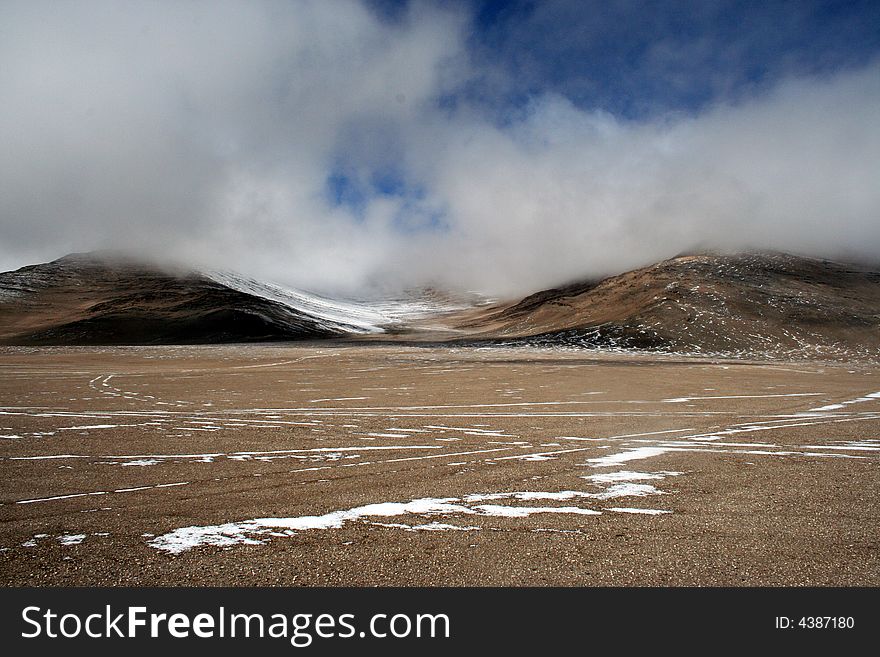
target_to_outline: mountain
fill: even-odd
[[[327,319],[269,298],[230,286],[205,274],[164,268],[105,253],[71,254],[49,263],[31,266],[0,274],[0,344],[182,344],[311,339],[337,336],[358,331],[359,327]]]
[[[861,266],[781,254],[686,255],[598,281],[585,281],[539,292],[512,302],[490,304],[472,295],[453,295],[435,290],[419,290],[397,298],[371,302],[334,300],[225,272],[199,273],[156,266],[105,253],[73,254],[52,262],[0,274],[0,344],[185,344],[320,339],[337,337],[435,343],[524,344],[743,357],[868,358],[880,357],[880,272]]]
[[[678,353],[718,354],[739,356],[874,357],[880,356],[880,272],[866,267],[782,254],[706,255],[681,256],[599,281],[582,282],[533,294],[515,303],[501,304],[460,314],[448,326],[474,339],[552,345],[568,345]]]
[[[438,318],[485,303],[485,298],[475,293],[452,293],[430,288],[409,289],[396,296],[365,300],[350,300],[332,299],[270,283],[259,281],[229,272],[212,272],[206,275],[213,280],[234,289],[277,302],[313,316],[345,333],[357,335],[406,332],[410,323],[428,318]]]
[[[332,299],[223,271],[198,272],[144,262],[113,252],[93,252],[68,255],[54,261],[0,274],[0,343],[21,345],[188,344],[275,341],[353,337],[404,330],[410,322],[427,317],[439,317],[474,305],[473,295],[451,295],[432,290],[412,290],[392,299],[361,301]]]

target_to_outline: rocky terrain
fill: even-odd
[[[880,586],[880,366],[863,363],[769,363],[522,347],[465,348],[328,342],[191,346],[0,348],[0,509],[0,586],[256,586],[450,586],[625,586]]]
[[[685,256],[615,277],[541,292],[518,301],[462,308],[440,293],[371,304],[331,300],[229,274],[179,272],[93,254],[74,256],[0,275],[0,339],[15,346],[0,346],[0,508],[0,582],[4,586],[137,585],[263,585],[872,586],[880,584],[878,537],[880,370],[878,363],[878,274],[866,268],[781,255]]]
[[[454,297],[433,291],[424,295],[372,303],[336,301],[227,273],[199,273],[164,269],[103,254],[74,254],[52,262],[0,274],[0,344],[184,344],[277,341],[335,338],[428,342],[524,344],[751,358],[874,358],[880,351],[880,272],[868,267],[781,254],[687,255],[601,280],[580,282],[535,293],[520,300],[480,305],[477,298]]]
[[[190,344],[270,341],[327,338],[357,331],[359,327],[327,320],[272,298],[236,288],[201,273],[169,269],[131,261],[111,254],[73,254],[51,262],[0,274],[0,344],[58,345],[115,344]]]
[[[880,353],[880,272],[866,267],[781,254],[728,255],[684,255],[600,281],[579,283],[534,294],[516,303],[502,304],[458,316],[451,326],[473,337],[545,345],[561,344],[629,350],[759,357],[872,357]]]

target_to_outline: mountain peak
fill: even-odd
[[[535,344],[576,345],[592,347],[759,357],[780,355],[808,357],[876,357],[880,344],[880,273],[867,267],[781,253],[747,253],[724,255],[706,253],[683,255],[596,282],[583,282],[537,293],[517,303],[500,305],[463,316],[456,327],[475,336],[485,336]]]

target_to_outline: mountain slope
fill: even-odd
[[[269,341],[368,336],[411,342],[454,341],[576,346],[689,354],[713,354],[745,357],[880,358],[880,272],[859,266],[778,254],[683,256],[599,281],[577,283],[561,288],[541,291],[514,303],[475,306],[478,300],[426,292],[374,303],[332,300],[227,273],[203,274],[165,269],[105,254],[74,254],[52,262],[0,274],[0,344],[184,344]]]
[[[211,280],[236,290],[280,303],[293,309],[319,319],[326,325],[354,335],[378,334],[405,330],[409,323],[420,319],[441,317],[445,314],[463,310],[485,302],[483,298],[474,293],[453,294],[429,288],[407,290],[394,297],[368,300],[354,300],[332,299],[270,283],[259,281],[230,272],[213,272],[206,274]]]
[[[586,282],[534,294],[518,302],[460,315],[453,327],[475,337],[546,344],[562,344],[686,353],[709,353],[758,356],[791,355],[816,356],[877,356],[880,352],[880,273],[863,267],[780,254],[753,254],[729,256],[705,255],[679,257],[597,282]]]
[[[346,327],[299,311],[285,304],[230,287],[201,274],[168,270],[106,254],[73,254],[55,261],[0,274],[0,344],[178,344],[307,339],[332,337],[346,333]]]

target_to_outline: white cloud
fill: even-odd
[[[660,119],[635,123],[621,122],[606,114],[582,112],[561,97],[545,97],[536,102],[524,120],[500,131],[483,124],[457,126],[450,131],[449,144],[433,173],[437,194],[445,199],[465,238],[454,246],[466,272],[479,271],[479,278],[497,289],[523,290],[647,264],[691,248],[738,249],[778,249],[810,254],[880,259],[880,102],[880,66],[874,65],[827,79],[790,80],[769,94],[734,106],[718,106],[698,116]]]
[[[381,257],[386,242],[377,227],[359,224],[326,202],[325,181],[335,157],[346,152],[345,136],[378,120],[392,126],[413,120],[451,70],[448,60],[461,51],[459,16],[423,5],[414,6],[400,24],[385,24],[358,2],[312,2],[286,3],[5,3],[0,11],[3,34],[0,40],[0,130],[5,148],[0,156],[0,265],[12,266],[78,249],[126,247],[286,278],[308,285],[356,286]]]
[[[401,22],[385,23],[356,2],[119,4],[96,3],[4,3],[0,11],[0,122],[0,269],[52,258],[72,250],[119,246],[242,271],[309,288],[353,292],[371,285],[400,286],[439,283],[513,294],[645,264],[695,246],[724,249],[771,248],[825,255],[877,256],[880,252],[880,64],[830,77],[788,80],[766,95],[692,115],[625,123],[605,113],[581,111],[560,95],[537,96],[521,120],[499,127],[464,105],[451,114],[437,108],[436,97],[462,80],[479,76],[466,57],[466,15],[416,3]],[[335,205],[327,196],[327,176],[340,164],[361,177],[390,167],[403,173],[411,195],[368,195],[359,209]],[[400,223],[420,223],[442,214],[442,230],[401,230]]]

